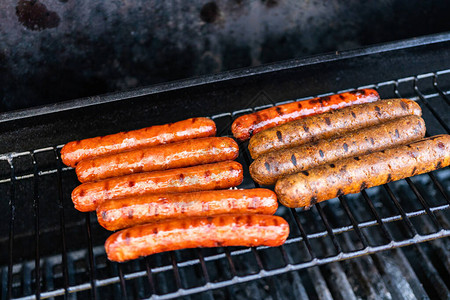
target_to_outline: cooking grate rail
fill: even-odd
[[[0,179],[0,187],[6,190],[9,203],[8,241],[4,241],[9,253],[1,262],[2,277],[7,279],[2,286],[2,295],[8,298],[34,299],[56,297],[71,298],[75,295],[81,297],[101,298],[104,293],[120,298],[144,298],[167,299],[220,289],[285,273],[376,253],[385,250],[416,244],[450,235],[448,216],[450,204],[448,193],[450,182],[449,168],[410,178],[363,191],[356,195],[349,195],[317,204],[309,210],[289,209],[281,207],[277,213],[289,221],[291,233],[285,245],[275,248],[262,247],[250,248],[235,247],[212,249],[192,249],[165,253],[123,264],[112,263],[106,260],[102,244],[107,234],[95,220],[95,214],[79,214],[78,219],[73,217],[74,211],[70,204],[70,191],[77,184],[72,169],[62,165],[59,153],[61,145],[29,151],[0,155],[0,162],[5,162]],[[428,129],[427,134],[449,133],[449,88],[440,86],[441,78],[450,83],[450,70],[413,76],[367,86],[379,90],[383,98],[402,96],[418,101],[424,111],[424,116]],[[230,123],[240,115],[276,105],[267,93],[260,91],[246,108],[239,111],[211,116],[218,123],[219,135],[230,135]],[[42,189],[50,181],[56,188],[55,208],[59,217],[57,225],[49,229],[41,228],[44,221],[40,216],[45,209],[41,207],[44,200]],[[33,203],[34,228],[30,231],[21,232],[19,214],[24,201]],[[248,176],[248,167],[251,162],[246,143],[241,143],[239,159],[247,173],[241,187],[250,188],[259,186]],[[34,249],[34,258],[23,262],[14,254],[21,245],[29,245],[28,254]],[[44,249],[44,236],[59,233],[60,240],[55,241],[56,253]],[[85,236],[85,245],[72,245],[71,240],[77,233]],[[32,191],[24,196],[22,183],[30,185]],[[275,278],[268,280],[270,287],[280,285]],[[29,238],[34,241],[28,244],[22,240]],[[364,213],[360,208],[364,203],[366,208]],[[58,284],[57,277],[62,279]],[[24,272],[32,272],[26,276]]]

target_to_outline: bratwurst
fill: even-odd
[[[193,118],[168,124],[153,126],[137,130],[117,133],[105,136],[91,138],[67,143],[61,150],[61,158],[63,163],[71,167],[75,167],[78,162],[85,159],[103,155],[117,153],[143,147],[147,147],[179,141],[188,139],[214,136],[216,133],[216,126],[213,120],[206,118]]]
[[[157,253],[188,248],[207,247],[238,246],[254,247],[259,246],[279,246],[283,244],[289,235],[289,225],[282,217],[267,215],[248,215],[223,215],[211,217],[201,217],[186,219],[167,220],[159,223],[140,225],[119,231],[113,234],[106,240],[105,249],[109,260],[118,262],[122,262]]]
[[[140,173],[112,178],[94,182],[84,183],[74,189],[72,193],[72,200],[76,209],[83,212],[94,211],[99,204],[107,200],[123,197],[141,195],[150,193],[177,192],[189,192],[205,190],[224,189],[237,186],[243,181],[243,169],[240,163],[233,161],[223,162],[169,170]]]
[[[422,111],[420,107],[416,102],[406,99],[388,99],[380,101],[352,106],[336,110],[290,122],[273,128],[268,129],[257,134],[250,139],[248,148],[253,159],[263,154],[272,151],[296,146],[321,139],[341,135],[350,131],[382,123],[402,116],[413,115],[421,116]]]
[[[424,120],[420,117],[413,115],[392,120],[388,122],[354,131],[344,135],[329,139],[323,139],[295,147],[266,153],[258,157],[250,166],[250,173],[252,178],[258,183],[264,185],[270,185],[275,183],[281,176],[295,173],[315,167],[319,165],[332,162],[341,159],[349,157],[362,155],[421,139],[425,136],[426,129]]]
[[[279,201],[287,207],[309,207],[318,202],[347,194],[359,192],[363,189],[384,184],[389,182],[424,173],[448,166],[450,162],[450,135],[439,135],[411,143],[361,156],[357,156],[340,160],[333,163],[322,165],[312,169],[280,178],[277,182],[275,188]]]
[[[309,100],[293,102],[268,108],[254,113],[241,116],[236,119],[232,125],[232,132],[235,138],[242,141],[248,139],[253,135],[263,130],[311,115],[318,114],[352,105],[376,101],[380,99],[379,94],[374,89],[363,89],[334,95],[319,97]]]
[[[108,230],[112,231],[146,223],[152,223],[163,220],[217,215],[224,214],[260,214],[271,215],[276,212],[278,205],[277,199],[275,193],[268,189],[255,189],[221,190],[195,192],[189,193],[175,193],[153,194],[124,198],[104,202],[99,205],[96,212],[99,224]]]
[[[76,167],[76,172],[80,182],[84,182],[95,181],[107,178],[126,175],[136,173],[172,169],[211,163],[236,159],[239,153],[239,148],[236,142],[232,138],[224,137],[209,137],[205,138],[194,139],[130,151],[88,159],[79,162]]]

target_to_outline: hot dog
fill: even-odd
[[[218,215],[223,214],[260,214],[271,215],[276,212],[278,205],[277,199],[275,193],[270,189],[259,189],[205,191],[188,193],[156,194],[124,198],[108,201],[100,204],[97,208],[97,215],[99,224],[105,228],[112,231],[146,223],[153,223],[162,220]]]
[[[450,162],[450,135],[440,135],[362,156],[343,159],[330,164],[322,165],[312,169],[280,178],[276,183],[275,190],[281,203],[289,207],[308,207],[318,202],[330,199],[339,196],[352,193],[356,193],[366,188],[381,185],[389,182],[424,173],[448,166]]]
[[[313,143],[309,143],[295,147],[266,153],[258,157],[250,166],[250,173],[252,177],[257,183],[265,185],[274,184],[281,176],[295,173],[312,168],[325,163],[329,163],[343,158],[362,155],[372,152],[411,142],[423,138],[426,130],[424,120],[420,117],[413,115],[392,120],[388,122],[354,131],[344,135],[329,139],[323,139]]]
[[[80,161],[89,158],[96,157],[102,155],[117,153],[129,150],[174,142],[193,138],[208,137],[216,135],[216,127],[214,121],[207,118],[192,118],[183,121],[162,125],[153,126],[137,130],[119,133],[105,136],[86,139],[67,143],[61,150],[61,158],[64,164],[73,167]]]
[[[84,183],[74,189],[72,193],[72,200],[76,209],[83,212],[94,211],[99,204],[107,200],[123,197],[139,195],[150,193],[177,192],[188,192],[204,190],[223,189],[239,185],[243,179],[243,169],[240,163],[233,161],[222,162],[191,167],[160,171],[140,173],[112,178],[94,182]]]
[[[189,140],[146,148],[88,159],[79,162],[76,167],[76,171],[79,181],[84,182],[95,181],[111,177],[121,176],[134,173],[171,169],[236,159],[239,153],[239,149],[237,144],[232,138],[224,137],[209,137]]]
[[[271,128],[257,134],[250,139],[248,148],[251,155],[254,159],[260,155],[275,150],[297,146],[316,140],[340,135],[346,132],[382,123],[388,120],[408,115],[414,115],[421,116],[421,108],[416,102],[406,99],[388,99],[380,101],[352,106],[301,119],[273,128]]]
[[[277,216],[259,215],[221,215],[212,217],[200,217],[188,219],[169,220],[158,223],[141,225],[122,230],[113,234],[106,240],[105,249],[109,260],[121,262],[157,253],[188,248],[205,247],[240,246],[252,247],[257,246],[279,246],[283,244],[289,235],[289,226],[283,218]]]
[[[320,97],[309,100],[294,102],[276,106],[259,111],[254,113],[241,116],[236,119],[232,125],[232,132],[235,138],[242,141],[248,139],[253,135],[263,130],[311,115],[318,114],[352,105],[376,101],[380,99],[379,94],[374,89],[362,89],[356,91],[346,92],[334,95]]]

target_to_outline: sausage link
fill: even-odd
[[[153,126],[137,130],[117,133],[110,135],[86,139],[67,143],[61,150],[61,158],[64,164],[73,167],[80,161],[89,158],[126,151],[143,147],[147,147],[179,141],[194,138],[215,136],[216,132],[216,127],[213,120],[206,118],[193,118],[168,124]]]
[[[348,158],[324,165],[305,171],[280,178],[276,183],[275,190],[281,203],[289,207],[309,207],[318,202],[330,199],[342,195],[359,192],[363,189],[402,179],[407,177],[429,172],[433,170],[445,167],[450,164],[450,135],[439,135],[433,137],[358,157]]]
[[[191,167],[160,171],[140,173],[107,179],[95,182],[84,183],[74,189],[72,193],[72,200],[77,210],[85,212],[95,210],[98,205],[106,200],[114,199],[122,197],[141,195],[149,193],[180,192],[187,192],[218,189],[224,189],[239,185],[243,179],[243,169],[240,163],[233,161],[222,162]]]
[[[254,113],[241,116],[236,119],[232,125],[232,132],[235,138],[242,141],[248,139],[253,135],[263,130],[311,115],[323,113],[330,110],[338,109],[352,105],[366,103],[376,101],[380,99],[379,94],[374,89],[363,89],[334,95],[319,97],[309,100],[293,102],[265,109]]]
[[[112,231],[146,223],[152,223],[163,220],[217,215],[224,214],[260,214],[271,215],[276,212],[278,205],[275,193],[271,190],[257,188],[259,189],[205,191],[188,193],[156,194],[125,198],[108,201],[101,203],[97,208],[97,215],[99,224],[108,230]]]
[[[98,157],[81,161],[76,165],[76,172],[80,182],[84,182],[95,181],[107,178],[126,175],[134,173],[164,170],[217,162],[236,159],[239,153],[239,148],[236,142],[232,138],[224,137],[210,137],[206,138],[194,139],[163,145]]]
[[[211,217],[200,217],[188,219],[179,219],[163,221],[159,223],[140,225],[119,231],[111,235],[105,242],[105,248],[109,261],[123,262],[129,260],[162,252],[189,248],[206,247],[239,246],[253,247],[258,246],[269,246],[273,247],[283,245],[289,234],[289,225],[283,218],[277,216],[241,214],[242,215],[223,215]]]
[[[382,123],[388,120],[408,115],[414,115],[421,116],[421,108],[416,102],[406,99],[388,99],[380,101],[352,106],[301,119],[273,128],[271,128],[257,134],[250,139],[248,148],[252,157],[255,158],[262,154],[275,150],[297,146],[316,140],[344,134],[346,132]]]
[[[259,184],[268,185],[274,184],[281,176],[296,173],[313,168],[319,165],[332,162],[344,158],[362,155],[376,151],[411,142],[421,139],[425,136],[426,129],[424,120],[420,117],[413,115],[392,120],[388,122],[354,131],[342,136],[329,139],[325,139],[291,148],[266,153],[258,157],[250,166],[250,173],[253,179]]]

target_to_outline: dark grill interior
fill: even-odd
[[[99,226],[94,213],[84,214],[76,211],[71,203],[70,192],[79,184],[73,170],[62,165],[59,156],[61,146],[50,142],[45,146],[29,151],[22,150],[0,155],[0,218],[0,246],[3,250],[0,255],[2,298],[47,298],[59,296],[66,298],[143,298],[152,297],[164,299],[186,296],[194,298],[262,298],[273,299],[291,297],[310,299],[396,298],[409,296],[414,297],[447,298],[449,293],[448,238],[417,244],[450,235],[450,171],[449,167],[437,171],[366,190],[358,194],[345,196],[317,204],[309,210],[297,210],[280,207],[277,213],[289,222],[291,233],[285,245],[280,247],[191,249],[159,254],[122,264],[108,262],[102,245],[110,233]],[[420,104],[427,127],[427,135],[449,133],[450,79],[450,68],[442,68],[426,73],[414,73],[392,80],[387,75],[382,74],[388,81],[364,85],[378,90],[382,98],[405,97],[414,99]],[[280,103],[266,90],[250,90],[254,95],[245,107],[240,102],[241,109],[231,112],[223,111],[209,116],[216,121],[219,135],[231,136],[230,124],[237,116]],[[244,165],[245,177],[240,188],[252,188],[256,186],[248,174],[248,166],[251,161],[246,143],[241,143],[238,161]],[[34,127],[16,117],[10,130],[11,134],[25,128],[32,133]],[[289,90],[303,99],[310,98],[299,90]],[[140,126],[132,122],[121,124],[119,119],[117,126],[127,127]],[[194,112],[178,112],[176,118],[181,119]],[[90,134],[95,134],[112,128],[93,129]],[[181,96],[193,96],[180,87]],[[233,84],[228,81],[228,91],[232,94]],[[363,86],[344,85],[348,90]],[[280,72],[282,78],[291,76],[287,67],[287,75]],[[154,120],[138,120],[151,125]],[[68,137],[86,132],[68,133]],[[101,110],[103,104],[92,104]],[[133,99],[128,99],[128,105],[135,103]],[[37,129],[53,131],[43,126]],[[54,141],[59,141],[56,130]],[[34,137],[29,134],[30,144]],[[350,69],[357,68],[350,63]],[[409,246],[399,250],[394,248]]]

